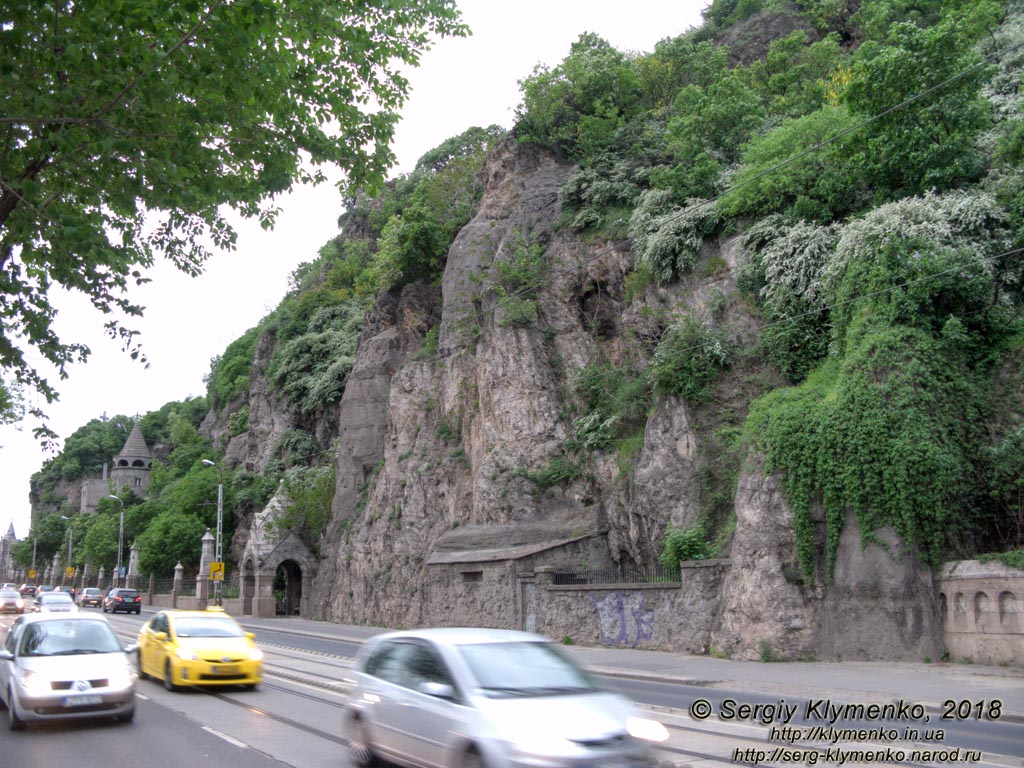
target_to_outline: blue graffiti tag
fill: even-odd
[[[597,613],[598,627],[602,645],[609,646],[624,646],[633,648],[643,641],[652,639],[654,626],[654,611],[646,608],[642,594],[634,592],[624,596],[622,592],[613,592],[600,599],[592,594],[590,599]]]

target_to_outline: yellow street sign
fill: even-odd
[[[28,571],[28,578],[34,580],[36,577],[36,572],[33,568]]]
[[[75,570],[76,570],[74,566],[67,566],[65,570],[65,576],[69,578],[73,578],[75,574]]]
[[[210,567],[210,579],[213,581],[224,581],[225,567],[224,562],[211,562]]]

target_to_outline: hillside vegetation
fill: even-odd
[[[1024,247],[1024,118],[1021,117],[1024,10],[1019,3],[998,0],[716,0],[705,10],[703,26],[659,43],[651,53],[620,52],[594,34],[583,34],[557,66],[539,66],[522,80],[513,138],[554,152],[574,165],[562,190],[563,227],[592,242],[629,242],[634,268],[627,279],[627,304],[647,288],[692,278],[707,238],[740,235],[747,256],[739,277],[742,298],[759,319],[758,332],[737,340],[712,323],[690,319],[665,326],[634,366],[596,365],[568,384],[582,404],[561,475],[548,478],[553,483],[582,471],[587,457],[634,447],[658,398],[675,395],[696,406],[716,399],[715,383],[738,359],[770,364],[785,384],[752,402],[747,420],[726,453],[701,525],[652,543],[667,561],[713,554],[726,538],[739,441],[760,449],[781,479],[794,516],[799,566],[809,576],[822,563],[831,566],[846,511],[853,510],[866,534],[889,525],[927,561],[1012,551],[1024,545],[1024,402],[1022,385],[1022,247]],[[330,446],[316,437],[318,419],[327,418],[340,400],[374,299],[412,283],[438,284],[454,237],[474,214],[484,187],[477,175],[485,156],[505,133],[498,127],[472,128],[423,156],[413,172],[393,180],[378,195],[351,199],[341,221],[343,231],[295,274],[288,295],[264,321],[212,362],[205,405],[220,414],[229,411],[232,434],[247,430],[245,401],[258,340],[271,335],[275,346],[264,376],[298,415],[300,427],[283,436],[261,474],[224,472],[232,520],[264,503],[281,477],[302,486],[303,475],[330,465]],[[150,444],[163,443],[151,497],[132,507],[144,573],[167,574],[176,559],[194,565],[200,552],[188,537],[210,525],[208,499],[216,471],[202,465],[224,447],[198,436],[199,413],[186,402],[142,423]],[[114,430],[124,419],[89,424],[34,478],[38,501],[33,530],[55,529],[40,547],[60,548],[58,480],[73,480],[119,449]],[[314,547],[326,526],[323,499],[296,503],[290,522]],[[533,278],[508,274],[507,295],[527,301],[534,281],[527,246],[520,267]],[[81,556],[112,563],[98,534],[94,548],[85,533]],[[812,522],[815,513],[826,518],[826,542],[815,542]],[[520,304],[514,321],[528,325],[536,316]],[[437,329],[427,333],[423,355],[436,351]],[[92,528],[117,511],[105,503]]]

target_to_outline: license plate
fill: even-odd
[[[65,697],[62,701],[62,705],[65,707],[75,707],[90,706],[102,704],[102,697],[97,695],[85,695],[87,696]]]
[[[239,669],[237,665],[217,665],[211,667],[211,674],[219,674],[224,675],[237,674]]]

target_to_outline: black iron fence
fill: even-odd
[[[681,584],[681,574],[678,568],[672,569],[661,567],[620,566],[612,569],[571,569],[556,571],[553,575],[553,585],[632,584]]]

